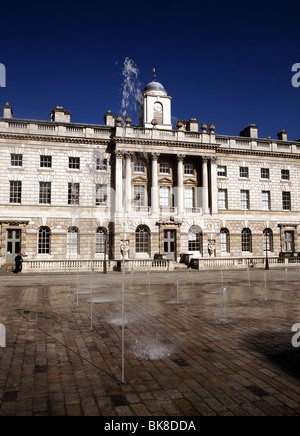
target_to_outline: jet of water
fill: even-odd
[[[122,92],[121,111],[121,115],[124,120],[128,115],[128,110],[131,104],[133,105],[134,113],[137,107],[137,103],[140,102],[141,97],[141,93],[140,88],[141,88],[141,84],[138,78],[139,74],[139,71],[134,61],[127,56],[124,61],[124,65],[122,74],[124,78],[123,83]]]

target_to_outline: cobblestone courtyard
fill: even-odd
[[[6,273],[1,275],[0,294],[0,322],[6,326],[6,348],[0,348],[0,415],[138,416],[261,415],[300,415],[300,348],[292,347],[292,326],[300,321],[300,271],[292,266],[286,273],[286,269],[256,270],[215,271],[148,272],[120,273],[52,274],[31,275]],[[124,301],[122,282],[125,276]]]

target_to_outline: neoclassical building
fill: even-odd
[[[258,263],[268,256],[274,263],[283,258],[296,260],[300,245],[298,236],[300,220],[300,140],[289,141],[285,131],[280,131],[275,139],[259,137],[257,125],[251,124],[236,137],[216,133],[214,125],[199,124],[197,119],[178,121],[175,130],[171,122],[171,98],[163,86],[155,79],[143,89],[140,105],[138,126],[133,126],[130,117],[123,120],[109,111],[105,115],[103,125],[72,123],[70,112],[59,106],[52,110],[48,121],[14,119],[12,107],[7,102],[3,107],[3,116],[0,121],[0,266],[12,263],[17,252],[23,252],[27,265],[26,269],[60,270],[76,263],[82,268],[93,266],[101,268],[106,260],[110,269],[120,267],[120,260],[136,267],[143,265],[150,267],[181,264],[203,266],[245,265],[244,261]]]

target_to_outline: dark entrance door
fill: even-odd
[[[176,230],[164,230],[164,252],[166,256],[167,259],[171,260],[175,260],[176,246]]]
[[[6,261],[9,262],[14,262],[15,256],[19,253],[21,252],[21,230],[7,230],[7,242],[6,257]]]
[[[285,251],[288,252],[294,252],[294,232],[292,231],[285,231]]]

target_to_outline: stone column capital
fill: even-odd
[[[114,153],[115,157],[118,158],[123,158],[124,154],[124,152],[120,150],[116,150]]]
[[[131,160],[133,155],[133,152],[129,151],[126,151],[124,154],[126,159],[127,159]]]
[[[178,157],[177,158],[178,162],[183,162],[186,156],[185,154],[180,154],[176,156]]]
[[[153,152],[155,153],[151,153],[151,159],[154,160],[158,160],[158,159],[160,155],[160,153]]]

